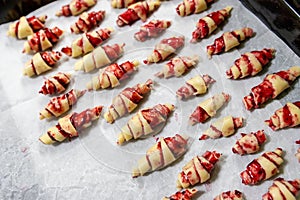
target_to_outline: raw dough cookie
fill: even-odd
[[[192,14],[196,14],[206,10],[210,4],[211,4],[215,1],[213,0],[185,0],[177,6],[176,9],[177,14],[183,17],[184,16],[190,15]]]
[[[27,41],[24,44],[23,54],[24,53],[29,53],[34,52],[44,51],[48,49],[53,47],[53,45],[57,43],[62,35],[63,33],[63,31],[57,27],[55,27],[51,29],[47,28],[44,28],[35,33],[34,34],[27,37]]]
[[[208,88],[211,84],[215,82],[216,81],[209,76],[210,75],[206,75],[200,76],[202,75],[197,75],[186,81],[184,86],[180,87],[176,92],[176,96],[177,95],[179,99],[187,99],[191,97],[192,96],[201,95],[199,94],[204,94],[207,92]]]
[[[233,134],[239,128],[243,126],[243,119],[242,117],[238,117],[238,118],[230,116],[226,116],[226,117],[221,118],[213,122],[207,130],[203,132],[203,135],[198,139],[200,140],[204,140],[210,138],[214,139],[222,137],[227,137]]]
[[[262,196],[262,200],[297,200],[297,196],[299,196],[300,186],[300,179],[288,180],[286,180],[282,178],[276,178],[273,183],[272,186],[270,186],[267,193]]]
[[[172,58],[169,62],[164,65],[162,70],[154,75],[158,76],[156,77],[165,78],[169,78],[175,76],[175,77],[179,77],[181,76],[190,70],[190,68],[194,67],[197,63],[199,59],[200,58],[196,55],[195,55],[191,57],[187,56],[180,56]]]
[[[230,50],[235,47],[239,46],[241,42],[253,36],[253,30],[250,28],[246,27],[241,29],[232,31],[230,32],[226,32],[219,37],[220,38],[215,39],[213,44],[207,46],[207,52],[209,59],[214,54],[219,54],[223,52],[226,52]]]
[[[171,164],[172,163],[185,153],[187,150],[188,139],[185,137],[178,134],[176,134],[176,135],[172,137],[168,137],[164,138],[162,137],[157,140],[156,144],[151,147],[147,150],[146,155],[141,158],[138,162],[137,166],[133,169],[132,174],[133,177],[143,176],[146,173],[161,169]]]
[[[243,98],[243,102],[245,106],[246,109],[249,110],[254,109],[259,107],[266,102],[275,98],[286,89],[290,87],[290,86],[300,74],[300,66],[294,66],[285,71],[281,71],[271,74],[269,74],[264,78],[263,82],[256,86],[251,89],[251,93]]]
[[[46,95],[60,94],[61,93],[65,91],[69,84],[71,79],[71,75],[70,73],[66,73],[58,72],[58,73],[50,77],[44,81],[44,84],[39,92],[40,93]]]
[[[278,130],[283,128],[294,127],[299,125],[300,123],[300,101],[296,101],[298,102],[292,102],[294,103],[289,102],[285,105],[277,110],[275,112],[270,118],[271,119],[265,120],[265,121],[268,126],[274,130]]]
[[[279,173],[279,168],[282,163],[283,163],[282,154],[283,153],[281,148],[277,148],[272,152],[266,152],[256,159],[255,159],[247,165],[246,170],[240,173],[240,178],[241,176],[242,182],[246,185],[254,185],[259,183],[265,180],[270,178],[278,173]]]
[[[145,108],[136,113],[127,123],[123,128],[122,126],[121,132],[118,136],[118,139],[117,144],[121,145],[123,143],[133,139],[136,139],[151,135],[154,135],[161,131],[162,129],[165,125],[168,118],[170,114],[174,109],[174,105],[170,104],[158,104],[153,107],[149,108]]]
[[[75,68],[74,66],[75,71],[77,71],[81,70],[85,72],[89,72],[94,70],[95,69],[103,67],[113,62],[117,59],[123,55],[125,43],[121,44],[116,44],[110,45],[100,46],[96,48],[91,52],[87,54],[81,59],[75,63]]]
[[[128,87],[122,90],[117,96],[113,98],[112,103],[109,107],[107,112],[104,115],[104,117],[108,123],[112,123],[117,119],[123,116],[128,113],[130,113],[137,107],[139,103],[143,100],[144,96],[150,92],[152,88],[151,87],[153,83],[151,79],[150,79],[145,82],[146,83],[140,84],[138,84],[133,87]]]
[[[130,5],[127,10],[119,15],[117,20],[116,22],[119,27],[132,24],[136,21],[140,19],[144,22],[145,22],[151,13],[157,9],[160,5],[161,4],[160,1],[155,0],[153,1],[144,1],[135,3]]]
[[[229,101],[230,95],[225,93],[221,93],[213,96],[198,104],[196,108],[190,116],[189,121],[190,124],[193,125],[197,123],[201,123],[205,122],[208,118],[215,116],[217,112],[225,103]]]
[[[9,25],[9,29],[7,33],[7,35],[14,37],[18,38],[16,39],[21,39],[25,38],[30,35],[31,35],[40,30],[43,28],[44,28],[44,24],[48,16],[44,15],[43,16],[37,17],[34,16],[27,18],[23,16],[16,22],[13,23]]]
[[[153,38],[155,38],[159,36],[171,25],[171,21],[163,20],[151,20],[151,21],[146,24],[145,24],[140,27],[140,31],[139,31],[134,34],[134,38],[138,41],[144,42],[145,41],[148,39]]]
[[[259,130],[256,132],[252,132],[247,134],[243,133],[241,134],[242,136],[241,138],[237,140],[235,145],[234,145],[232,149],[233,153],[235,153],[241,155],[250,154],[258,152],[261,146],[261,145],[265,143],[267,139],[265,134],[264,131],[265,130]]]
[[[26,61],[25,67],[23,70],[23,74],[28,76],[30,77],[35,75],[39,75],[47,71],[52,70],[55,64],[59,61],[61,57],[61,53],[60,52],[48,51],[44,51],[46,52],[36,53],[32,58],[32,59],[27,62]]]
[[[192,34],[192,38],[191,42],[194,43],[201,39],[202,39],[209,36],[212,32],[216,30],[220,24],[224,22],[229,16],[231,9],[232,11],[232,6],[228,6],[223,9],[213,12],[212,12],[206,16],[200,19],[199,20],[196,25],[196,29]]]
[[[70,29],[72,33],[78,34],[80,33],[87,32],[98,26],[104,19],[105,15],[105,11],[99,10],[101,11],[94,12],[96,11],[89,12],[85,12],[80,15],[78,19],[75,23],[71,25]]]
[[[65,116],[59,119],[57,125],[52,127],[47,130],[47,133],[43,134],[39,139],[41,142],[48,145],[57,142],[61,142],[67,138],[77,137],[80,131],[90,126],[94,120],[98,119],[100,116],[103,106],[98,106],[91,109],[87,109],[79,113],[74,112],[74,113]]]
[[[87,89],[92,90],[104,89],[109,88],[113,88],[121,84],[119,82],[130,77],[133,72],[137,70],[139,63],[138,61],[128,61],[119,65],[119,64],[115,63],[108,66],[102,69],[100,69],[98,75],[93,77],[92,78],[91,82],[87,82]]]
[[[207,151],[201,156],[196,156],[191,160],[182,168],[182,172],[178,173],[177,186],[179,188],[187,188],[194,185],[198,183],[203,183],[209,180],[211,176],[211,173],[214,167],[214,166],[221,156],[222,154],[219,153],[215,151]]]
[[[56,14],[56,16],[75,16],[80,14],[96,4],[97,2],[97,0],[72,0],[69,4],[62,6],[61,10],[59,10]]]
[[[62,48],[62,52],[69,56],[72,56],[73,58],[84,55],[94,50],[96,47],[100,45],[105,41],[110,38],[111,33],[113,32],[113,28],[105,28],[103,29],[99,29],[92,32],[89,32],[84,34],[72,42],[72,43],[71,47],[66,47]]]
[[[151,55],[150,54],[144,62],[145,64],[156,63],[162,61],[163,61],[172,54],[184,46],[184,36],[180,36],[176,37],[172,37],[161,40],[155,47]]]
[[[230,67],[230,69],[226,71],[227,78],[234,79],[241,79],[250,76],[254,76],[260,72],[263,68],[265,66],[274,58],[275,53],[275,49],[270,49],[264,48],[263,50],[255,51],[248,52],[244,54],[238,59],[234,61],[234,65]]]
[[[47,118],[58,117],[70,110],[73,105],[77,102],[78,98],[82,96],[86,91],[73,90],[73,88],[71,91],[67,92],[67,93],[57,97],[53,97],[50,101],[45,107],[39,114],[40,115],[39,117],[41,120],[45,118]]]

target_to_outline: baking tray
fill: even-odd
[[[200,155],[207,150],[215,150],[224,154],[213,171],[211,180],[204,184],[194,186],[200,191],[196,199],[211,199],[222,191],[238,189],[243,192],[248,200],[260,198],[272,183],[273,178],[256,186],[244,186],[238,174],[245,169],[246,165],[265,151],[273,150],[277,147],[283,147],[285,161],[278,176],[291,179],[299,176],[299,164],[294,155],[299,147],[294,143],[298,138],[299,127],[275,132],[265,125],[264,121],[277,109],[289,101],[299,100],[299,81],[293,84],[292,88],[263,108],[250,112],[243,108],[242,97],[248,94],[251,88],[261,82],[265,75],[299,64],[299,57],[278,37],[238,1],[216,1],[206,12],[182,18],[175,13],[175,8],[181,1],[164,1],[159,9],[149,19],[168,19],[172,21],[171,27],[160,37],[142,44],[133,39],[133,34],[143,23],[139,21],[130,26],[120,28],[115,25],[116,16],[125,10],[111,9],[109,1],[100,1],[90,10],[106,10],[107,14],[100,27],[113,27],[115,32],[110,40],[104,44],[126,42],[125,53],[117,62],[136,59],[140,61],[141,65],[137,73],[115,89],[86,93],[71,110],[77,112],[96,105],[104,105],[104,113],[112,98],[124,88],[151,78],[155,81],[153,90],[147,100],[138,108],[142,108],[167,101],[176,105],[176,109],[164,128],[158,135],[119,147],[116,143],[116,137],[119,130],[132,115],[127,115],[110,127],[102,117],[78,137],[58,145],[47,146],[40,143],[38,139],[49,127],[56,124],[57,120],[43,121],[38,120],[38,113],[50,99],[37,94],[45,78],[59,71],[74,73],[74,80],[69,88],[85,89],[85,84],[97,73],[74,72],[73,67],[77,60],[64,56],[57,67],[53,71],[31,79],[22,75],[22,68],[31,55],[22,55],[23,42],[6,36],[9,23],[0,26],[0,37],[2,60],[0,78],[0,91],[3,96],[1,102],[1,141],[0,145],[1,153],[1,194],[4,199],[93,199],[158,199],[176,192],[176,178],[184,164],[196,155]],[[213,120],[192,127],[187,125],[187,119],[197,104],[207,98],[219,92],[226,92],[231,95],[231,99],[218,114],[216,119],[227,115],[240,116],[246,118],[246,125],[231,137],[214,140],[199,141],[198,138]],[[155,141],[157,137],[174,135],[176,133],[186,133],[193,139],[186,154],[169,167],[135,179],[131,179],[131,167]],[[176,55],[199,55],[200,60],[196,67],[181,78],[159,79],[153,75],[167,62],[146,66],[142,62],[159,40],[174,35],[185,35],[185,47]],[[258,76],[238,81],[227,80],[224,73],[241,54],[256,49],[261,49],[267,47],[276,48],[276,58]],[[240,47],[221,55],[214,56],[210,61],[206,54],[206,46],[212,43],[214,39],[226,31],[232,30],[249,25],[256,33],[254,37],[244,42]],[[198,19],[213,11],[226,7],[228,5],[234,6],[229,20],[210,37],[195,44],[190,44],[191,34]],[[52,3],[33,12],[29,15],[48,14],[47,27],[59,26],[65,30],[64,37],[52,50],[59,50],[79,36],[69,33],[69,25],[76,21],[77,17],[59,18],[54,15],[57,10],[69,2],[65,0]],[[208,93],[184,102],[174,97],[177,87],[197,73],[210,75],[217,80],[209,89]],[[264,128],[269,140],[258,154],[241,157],[232,153],[231,148],[242,132],[246,133]]]

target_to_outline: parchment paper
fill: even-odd
[[[206,12],[186,17],[179,17],[174,10],[181,0],[163,1],[159,9],[148,19],[168,19],[172,21],[171,27],[159,38],[142,43],[135,41],[133,35],[143,23],[139,21],[130,26],[120,28],[116,26],[117,15],[126,10],[111,9],[109,1],[100,1],[90,10],[106,10],[106,16],[100,27],[113,27],[115,32],[105,44],[126,43],[124,55],[116,62],[138,59],[141,63],[139,70],[132,77],[113,90],[109,90],[86,93],[71,110],[77,112],[96,105],[104,105],[104,113],[115,95],[126,87],[145,81],[150,78],[155,81],[153,91],[135,112],[139,109],[161,103],[174,103],[176,109],[159,135],[127,144],[120,147],[116,145],[116,137],[120,129],[132,115],[128,115],[111,125],[107,124],[102,117],[77,138],[58,145],[47,146],[38,141],[39,136],[56,124],[56,120],[39,120],[38,113],[48,102],[50,97],[37,94],[45,78],[60,71],[73,73],[74,77],[70,88],[84,89],[86,82],[97,73],[74,72],[73,67],[77,60],[63,56],[57,68],[36,78],[29,78],[22,75],[22,70],[25,63],[32,55],[21,54],[24,41],[5,36],[9,23],[0,26],[1,71],[0,76],[0,128],[1,132],[0,147],[0,177],[0,199],[160,199],[177,191],[176,186],[177,175],[185,164],[194,156],[203,154],[207,150],[215,150],[223,154],[212,173],[212,177],[207,183],[195,186],[200,192],[194,199],[212,199],[218,194],[224,191],[237,189],[244,193],[245,199],[250,200],[260,199],[277,176],[289,179],[300,178],[300,166],[294,155],[299,147],[295,142],[299,137],[299,127],[274,132],[263,123],[277,109],[286,103],[299,100],[300,85],[298,81],[286,92],[263,108],[246,112],[241,99],[249,93],[251,88],[260,83],[266,74],[287,69],[294,65],[299,65],[300,59],[276,36],[270,31],[252,14],[236,0],[216,1]],[[130,170],[137,161],[155,141],[157,137],[173,136],[176,132],[191,136],[189,151],[172,165],[166,168],[135,179],[131,178]],[[186,39],[185,46],[177,55],[200,55],[200,61],[194,69],[181,78],[159,79],[154,76],[166,62],[146,66],[142,62],[160,40],[173,35],[184,35]],[[244,170],[247,164],[264,152],[273,150],[277,147],[283,148],[285,161],[278,175],[256,186],[244,186],[238,174]],[[242,53],[265,48],[276,48],[276,56],[269,66],[255,77],[234,81],[226,79],[225,72]],[[254,28],[255,36],[230,52],[215,56],[210,61],[206,55],[206,46],[212,43],[215,38],[220,36],[223,32],[241,28],[246,26]],[[189,44],[197,20],[213,11],[223,8],[228,5],[234,6],[230,18],[212,36],[195,44]],[[220,111],[216,117],[203,124],[190,127],[186,124],[188,117],[200,102],[220,92],[225,92],[231,94],[231,99]],[[241,128],[232,137],[213,140],[198,141],[198,138],[211,122],[227,115],[240,116],[246,119],[245,127]],[[77,17],[56,17],[55,12],[70,1],[60,0],[33,12],[27,16],[48,14],[47,27],[57,26],[65,30],[63,38],[52,50],[59,50],[79,36],[70,33],[69,26],[76,21]],[[196,74],[210,74],[216,81],[209,89],[207,94],[182,102],[175,98],[175,91],[187,80]],[[250,133],[264,128],[269,140],[258,153],[241,157],[232,153],[231,148],[242,133]]]

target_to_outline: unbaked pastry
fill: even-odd
[[[146,155],[139,159],[136,167],[133,169],[132,174],[133,177],[143,176],[146,173],[150,172],[164,168],[172,163],[185,153],[187,151],[188,143],[188,138],[179,134],[174,135],[176,136],[163,138],[163,137],[159,138],[155,144],[147,150]]]
[[[243,126],[243,118],[241,117],[233,117],[229,115],[229,116],[224,117],[217,120],[213,122],[207,130],[203,132],[202,136],[198,139],[200,140],[204,140],[209,138],[216,139],[222,137],[228,137],[233,134],[234,134],[237,129]]]
[[[260,72],[263,68],[265,66],[274,58],[275,53],[275,49],[273,49],[263,48],[265,49],[248,52],[242,55],[241,56],[241,57],[234,61],[234,65],[231,66],[229,70],[226,71],[226,74],[227,78],[234,79],[241,79],[250,76],[254,76]]]
[[[206,10],[210,4],[211,4],[215,1],[213,0],[185,0],[177,6],[176,9],[177,14],[183,17],[184,16],[190,15],[192,14],[196,14]]]
[[[216,30],[220,24],[224,22],[229,16],[232,9],[232,7],[230,6],[228,6],[223,9],[213,12],[202,18],[200,18],[196,25],[196,29],[194,30],[192,34],[192,38],[191,42],[194,43],[201,39],[202,39],[209,36],[212,32]]]
[[[54,126],[48,129],[46,133],[42,135],[39,139],[41,142],[48,145],[57,142],[61,142],[67,138],[77,137],[80,131],[90,126],[94,120],[98,119],[100,116],[103,106],[98,106],[91,109],[87,109],[79,113],[73,112],[75,113],[69,114],[59,119],[57,125]]]
[[[193,196],[199,191],[195,188],[191,189],[185,189],[181,191],[177,191],[177,192],[168,197],[165,197],[161,200],[192,200]]]
[[[27,61],[23,70],[23,74],[29,76],[29,77],[42,74],[43,73],[47,71],[52,70],[56,63],[60,60],[61,56],[61,54],[60,52],[48,51],[44,51],[46,52],[42,52],[36,53],[28,62]]]
[[[99,10],[101,11],[84,12],[81,14],[76,22],[70,26],[70,28],[71,32],[77,34],[90,31],[91,30],[96,27],[104,20],[105,16],[105,11]]]
[[[248,133],[249,134],[241,133],[242,137],[236,141],[236,142],[232,149],[233,153],[239,154],[240,155],[251,154],[255,153],[259,151],[261,146],[265,143],[267,139],[265,134],[264,131],[265,130],[257,130],[259,131]]]
[[[297,200],[299,195],[300,187],[300,179],[288,180],[283,179],[285,178],[276,178],[273,182],[272,187],[271,185],[268,189],[268,192],[262,196],[262,200]]]
[[[179,77],[186,73],[193,67],[198,63],[199,57],[196,55],[192,56],[178,56],[173,58],[163,66],[163,69],[159,72],[154,75],[161,78],[169,78],[175,76],[175,77]]]
[[[209,118],[215,116],[217,112],[225,103],[229,101],[230,97],[230,95],[223,92],[224,93],[217,94],[213,96],[198,104],[196,108],[191,115],[190,114],[189,121],[190,125],[193,125],[197,123],[203,123]]]
[[[56,16],[75,16],[80,14],[96,4],[97,2],[97,0],[72,0],[69,4],[62,6],[62,7],[57,13],[56,11]]]
[[[300,66],[294,66],[286,70],[277,72],[272,74],[268,74],[264,79],[263,82],[256,86],[251,89],[251,93],[243,98],[243,102],[246,109],[249,110],[253,109],[258,108],[263,104],[268,101],[274,99],[281,93],[285,90],[290,87],[290,86],[300,74]]]
[[[24,48],[22,52],[24,53],[28,53],[35,52],[44,51],[48,49],[53,47],[53,45],[57,43],[62,35],[63,35],[63,31],[57,27],[55,27],[51,29],[47,28],[44,28],[35,33],[34,34],[27,37],[27,41],[24,44]]]
[[[283,128],[294,127],[299,125],[300,123],[300,101],[296,101],[298,102],[292,102],[294,103],[289,102],[285,105],[277,110],[275,112],[268,120],[265,120],[265,122],[268,126],[274,130],[278,130]]]
[[[67,55],[73,57],[73,58],[84,55],[92,51],[98,46],[102,44],[105,41],[110,38],[111,33],[113,32],[113,28],[103,28],[105,29],[100,29],[90,32],[81,35],[80,37],[73,41],[71,47],[63,47],[61,51]]]
[[[178,175],[177,184],[177,188],[187,188],[194,185],[198,183],[203,183],[209,180],[211,176],[211,173],[215,165],[221,156],[222,154],[215,151],[207,151],[201,156],[196,156],[191,159],[182,169],[182,170]]]
[[[135,3],[130,5],[127,10],[119,15],[117,20],[116,22],[119,27],[132,24],[136,21],[140,19],[144,22],[146,21],[150,14],[156,10],[160,5],[161,4],[160,1],[156,0],[152,1],[143,1]]]
[[[70,83],[71,79],[71,75],[70,73],[66,73],[58,72],[58,73],[50,77],[45,80],[43,85],[39,93],[46,95],[60,94],[60,93],[64,92]]]
[[[214,198],[213,200],[243,200],[244,198],[243,199],[243,195],[240,191],[236,190],[232,190],[234,191],[229,191],[223,192]]]
[[[201,95],[199,94],[204,94],[207,92],[208,88],[211,84],[215,82],[215,80],[208,75],[202,75],[204,76],[198,75],[197,75],[186,81],[184,86],[180,87],[176,92],[176,94],[180,100],[189,98],[192,96]]]
[[[131,62],[129,61],[125,62],[121,64],[114,63],[102,69],[100,69],[98,75],[93,77],[91,81],[87,83],[87,89],[92,90],[104,89],[109,88],[113,88],[119,85],[121,81],[128,78],[137,70],[139,63],[137,60]]]
[[[281,148],[277,148],[273,151],[265,152],[259,157],[255,159],[247,165],[246,170],[240,173],[240,178],[241,176],[242,182],[246,185],[254,185],[259,183],[265,180],[270,178],[278,173],[279,173],[279,168],[280,166],[284,161],[282,157],[282,153],[283,153]]]
[[[74,66],[75,71],[77,71],[81,70],[85,72],[90,72],[94,70],[95,69],[103,67],[113,62],[117,59],[123,55],[125,43],[121,44],[115,44],[111,45],[99,46],[96,48],[91,52],[87,54],[81,59],[75,63],[75,68]]]
[[[108,108],[108,110],[104,115],[104,117],[108,123],[112,123],[117,119],[123,116],[128,113],[131,113],[138,105],[144,98],[144,96],[150,92],[152,88],[153,81],[150,79],[145,82],[145,83],[141,84],[139,83],[132,87],[128,87],[122,90],[118,95],[113,98],[112,103]]]
[[[162,40],[156,45],[153,51],[147,58],[144,62],[145,64],[156,63],[162,61],[163,61],[172,54],[184,46],[184,36],[173,36],[175,37],[166,38]]]
[[[250,28],[246,27],[238,30],[235,30],[230,32],[226,32],[219,37],[220,38],[215,39],[213,44],[207,46],[207,53],[209,58],[211,58],[211,56],[215,54],[219,54],[223,52],[226,52],[230,50],[235,47],[239,46],[241,42],[253,36],[253,30]]]
[[[138,41],[144,42],[145,41],[148,39],[153,38],[155,38],[159,36],[171,25],[171,21],[165,20],[152,20],[149,22],[141,26],[139,31],[134,34],[134,38]]]
[[[39,17],[34,16],[27,18],[24,16],[23,16],[17,21],[9,25],[9,29],[8,30],[7,35],[14,37],[18,38],[16,39],[21,39],[25,38],[30,35],[31,35],[40,30],[43,28],[44,28],[44,24],[47,18],[47,16],[45,15],[43,15]]]
[[[128,121],[126,125],[121,128],[121,132],[118,136],[118,139],[117,144],[121,145],[123,143],[133,139],[137,140],[136,139],[151,135],[154,135],[161,131],[162,129],[165,125],[168,118],[170,114],[174,109],[174,105],[170,104],[158,104],[154,106],[149,108],[145,108],[141,110],[140,110]]]
[[[67,93],[57,97],[53,97],[50,101],[45,107],[44,109],[40,111],[39,116],[40,119],[56,117],[58,117],[70,110],[73,105],[77,102],[78,98],[82,96],[86,91],[84,90],[82,91],[73,89],[68,92]]]

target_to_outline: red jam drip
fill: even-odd
[[[103,41],[101,38],[93,37],[91,34],[87,33],[86,36],[87,38],[93,46],[94,47],[95,47],[101,44]]]
[[[134,88],[127,88],[123,90],[121,94],[128,98],[131,101],[136,104],[138,104],[143,98],[143,96],[137,92]]]
[[[221,154],[214,151],[213,152],[207,151],[202,155],[205,159],[207,159],[210,163],[214,164],[218,161],[221,156]]]
[[[250,180],[251,179],[249,183],[248,180],[244,180],[243,179],[243,183],[247,185],[248,184],[255,184],[265,179],[266,173],[265,175],[265,171],[257,161],[258,160],[254,160],[247,166],[246,171],[249,176]]]
[[[276,73],[275,74],[279,76],[285,80],[290,84],[293,82],[296,77],[292,76],[291,74],[286,71],[280,71]]]
[[[19,26],[20,22],[18,22],[20,21],[16,22],[15,28],[14,32],[15,30],[15,34],[17,38],[19,38],[18,35],[19,30]]]
[[[216,39],[215,40],[213,45],[211,45],[207,46],[207,49],[212,52],[214,53],[212,54],[217,54],[223,52],[225,50],[225,46],[224,39],[222,36]]]
[[[139,19],[139,17],[135,11],[136,10],[130,9],[128,9],[128,10],[118,16],[118,22],[117,22],[119,26],[122,26],[126,24],[130,25],[132,24]]]
[[[67,16],[71,16],[72,14],[70,8],[70,6],[68,5],[64,5],[62,8],[62,15]]]
[[[117,63],[114,63],[110,65],[105,69],[105,71],[113,73],[117,78],[118,79],[122,78],[124,74],[125,73],[122,69]]]
[[[270,49],[265,49],[261,51],[253,51],[250,53],[254,54],[254,55],[259,61],[262,65],[263,66],[269,63],[270,61],[273,57],[272,50]]]
[[[285,124],[286,127],[290,126],[294,123],[292,114],[291,113],[288,106],[286,104],[284,107],[283,105],[282,112],[282,116],[283,122],[281,123]]]
[[[72,49],[69,47],[63,47],[61,50],[63,53],[69,56],[73,55],[72,54]]]
[[[79,113],[73,113],[73,114],[70,119],[72,124],[77,131],[78,131],[85,125],[91,122],[92,120],[92,116],[93,114],[91,110],[89,109],[88,109],[84,111],[78,114]]]
[[[206,121],[210,116],[208,114],[202,107],[198,106],[194,112],[192,114],[190,118],[192,120],[196,122],[200,122],[202,123]]]
[[[258,105],[259,105],[267,101],[268,100],[273,98],[274,90],[273,85],[268,81],[263,81],[262,83],[257,86],[253,87],[251,90],[252,94],[251,94],[254,98],[255,100],[255,104]]]
[[[218,11],[214,12],[213,12],[207,15],[209,17],[212,19],[213,19],[213,20],[217,26],[221,24],[224,20],[225,15],[222,15],[222,13]]]
[[[44,36],[44,32],[40,31],[39,31],[35,33],[32,38],[28,41],[30,48],[34,51],[38,51],[42,50],[42,47],[40,39],[43,34]],[[42,30],[44,30],[44,31],[48,28]]]
[[[205,20],[201,19],[200,19],[197,25],[197,30],[193,32],[193,38],[197,39],[206,37],[207,36],[209,32],[209,28],[207,22]]]
[[[254,132],[255,137],[256,137],[259,144],[260,145],[264,143],[267,139],[265,134],[263,130],[259,131],[258,130],[255,134]]]
[[[175,37],[171,38],[164,39],[159,43],[163,44],[167,44],[171,46],[172,48],[177,49],[183,46],[184,44],[184,39],[181,37]]]
[[[293,104],[297,106],[299,109],[300,107],[300,101],[295,102]]]
[[[237,66],[240,73],[242,73],[240,64],[241,62],[246,63],[247,69],[246,75],[247,74],[252,74],[254,69],[253,66],[253,65],[250,60],[248,56],[244,54],[243,54],[240,59],[239,59],[235,61],[235,65]]]
[[[177,133],[174,137],[170,137],[164,138],[165,141],[167,145],[172,152],[175,158],[176,158],[182,154],[186,149],[187,141],[178,134]]]
[[[119,56],[121,52],[121,47],[120,49],[118,45],[115,45],[111,46],[107,45],[103,47],[103,49],[110,60],[114,60],[119,57]]]
[[[143,116],[146,120],[149,125],[150,125],[152,129],[153,128],[157,127],[158,125],[162,123],[159,119],[160,114],[157,110],[153,108],[148,108],[150,109],[145,109],[141,111]]]
[[[190,200],[192,198],[193,194],[193,192],[192,194],[189,190],[185,190],[183,191],[179,191],[169,197],[168,198],[168,199],[173,200]]]
[[[39,20],[39,19],[34,16],[33,16],[29,18],[27,18],[27,20],[28,22],[33,31],[34,32],[35,32],[43,28],[44,26],[43,22]]]
[[[53,44],[57,42],[59,40],[59,36],[63,33],[61,33],[61,30],[60,30],[56,27],[57,28],[49,29],[45,29],[45,31],[44,31],[48,40]]]

